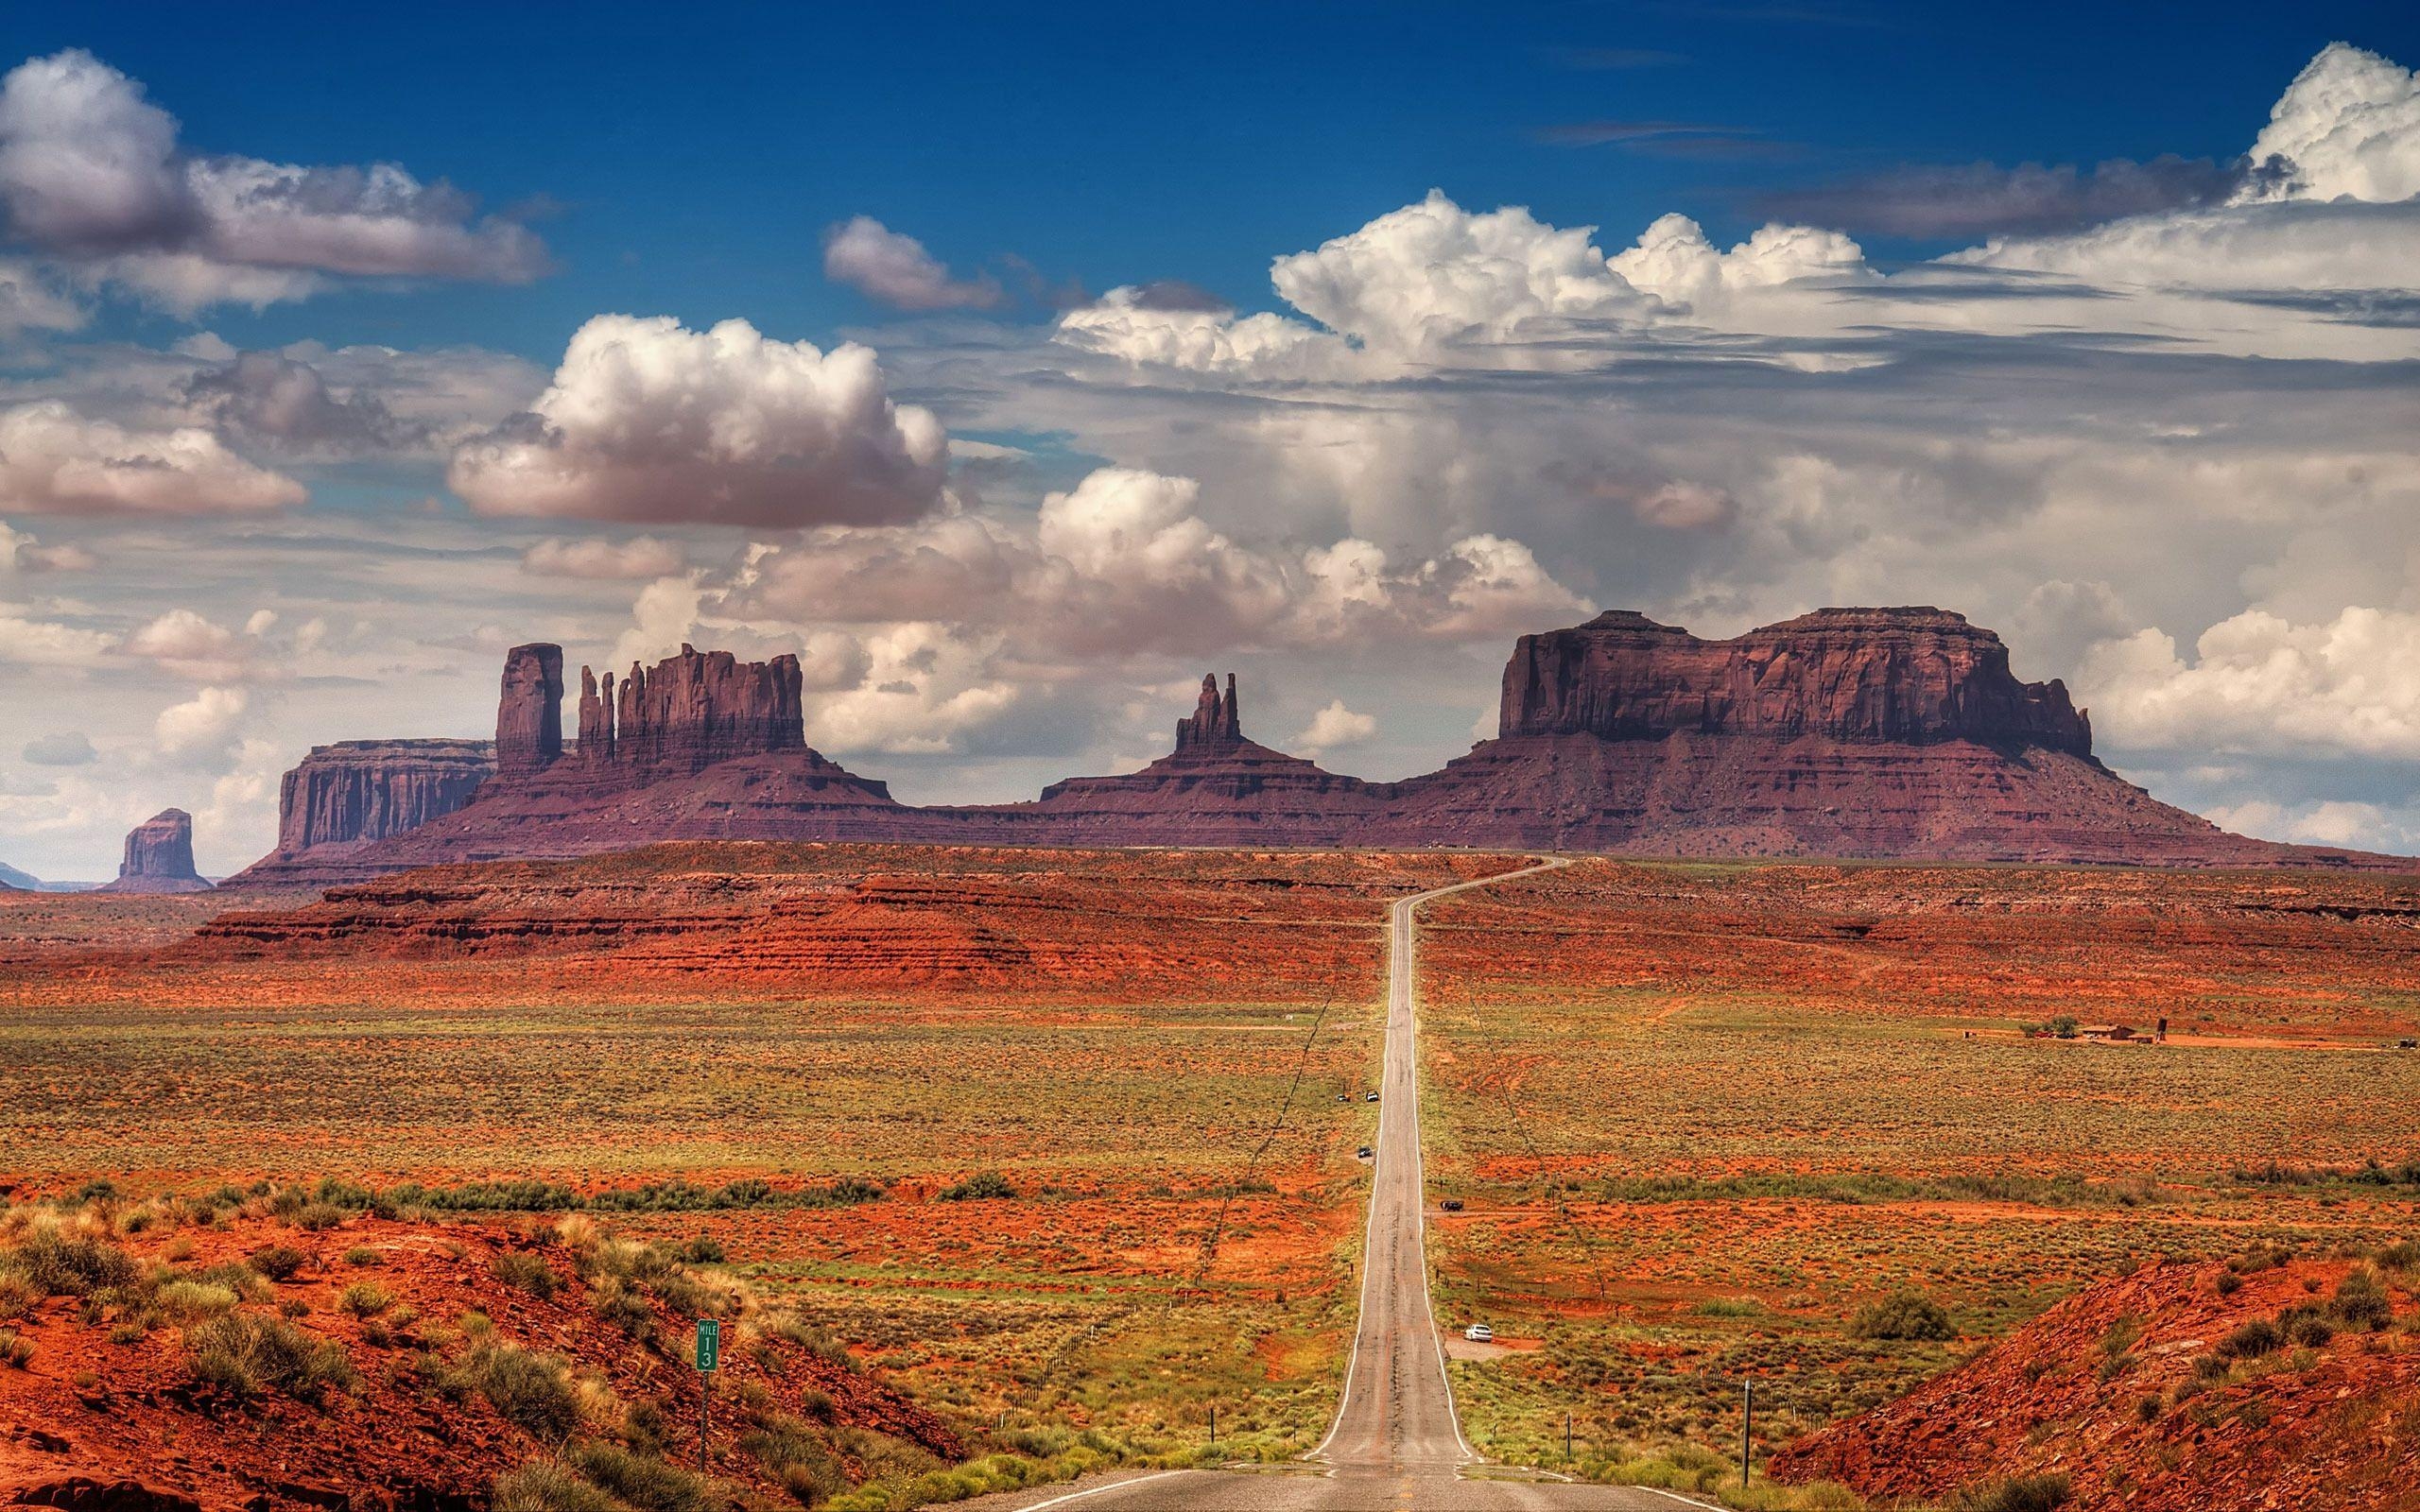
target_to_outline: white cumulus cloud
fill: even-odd
[[[990,309],[1001,304],[1004,295],[996,280],[988,276],[960,281],[916,238],[889,229],[876,219],[861,215],[827,230],[823,245],[823,268],[826,278],[853,288],[873,300],[903,310],[925,312],[960,308]]]
[[[593,579],[635,579],[664,576],[681,572],[686,559],[677,544],[652,537],[641,536],[625,541],[545,539],[526,548],[521,558],[522,571],[533,576]]]
[[[215,754],[228,748],[250,705],[249,696],[243,689],[211,686],[200,689],[193,698],[162,711],[154,724],[154,740],[162,753],[177,759]]]
[[[0,79],[0,198],[13,237],[71,265],[89,282],[116,284],[181,314],[221,301],[261,304],[311,293],[331,277],[387,279],[441,278],[522,283],[545,270],[545,249],[527,228],[506,217],[478,217],[469,198],[446,183],[425,183],[397,164],[300,166],[236,155],[194,155],[181,148],[177,119],[147,99],[141,84],[84,51],[74,49],[27,60]]]
[[[198,426],[144,431],[80,416],[63,403],[45,401],[0,409],[0,507],[18,511],[78,514],[200,515],[258,513],[302,504],[307,494],[293,478],[255,466],[228,449],[213,432]]]
[[[2088,652],[2077,680],[2080,694],[2092,710],[2098,732],[2120,747],[2293,756],[2323,752],[2420,761],[2420,614],[2356,606],[2325,622],[2296,624],[2263,610],[2248,610],[2204,630],[2187,661],[2171,636],[2153,628],[2100,644]]]
[[[1365,744],[1375,736],[1378,723],[1373,716],[1349,710],[1340,698],[1332,700],[1315,713],[1307,725],[1290,743],[1293,748],[1318,753]]]
[[[851,342],[825,353],[809,343],[769,340],[745,320],[731,319],[698,333],[671,318],[609,315],[589,319],[572,338],[552,383],[529,410],[456,450],[448,474],[450,486],[480,513],[752,525],[885,523],[915,518],[939,504],[948,463],[944,430],[928,410],[893,403],[873,352]]]

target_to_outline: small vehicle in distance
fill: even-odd
[[[1464,1206],[1462,1199],[1450,1197],[1443,1200],[1441,1206],[1443,1211],[1450,1212],[1459,1212],[1462,1211]]]
[[[1371,1160],[1374,1154],[1372,1147],[1366,1144],[1358,1147],[1357,1158],[1363,1160]]]
[[[1380,1093],[1374,1090],[1365,1092],[1364,1102],[1373,1104],[1380,1102]]]
[[[1350,1099],[1349,1094],[1340,1092],[1336,1097],[1337,1103],[1349,1103]]]
[[[1464,1336],[1469,1342],[1492,1343],[1494,1338],[1492,1328],[1484,1323],[1474,1323],[1465,1330]]]

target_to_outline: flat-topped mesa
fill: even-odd
[[[495,747],[497,775],[509,779],[529,776],[552,765],[562,753],[561,705],[563,694],[562,647],[548,644],[528,644],[509,650],[501,682]]]
[[[193,852],[191,815],[171,807],[137,826],[128,834],[118,878],[96,890],[108,892],[174,893],[210,890],[211,885],[197,872]]]
[[[497,766],[492,743],[466,739],[403,739],[385,741],[350,741],[314,747],[296,767],[285,772],[281,787],[278,853],[293,855],[316,846],[354,844],[388,838],[460,809]]]
[[[695,772],[723,762],[804,747],[802,670],[795,655],[783,654],[762,662],[741,662],[729,651],[701,653],[684,644],[680,654],[647,669],[634,662],[618,686],[610,671],[600,681],[583,666],[579,718],[581,764],[653,780]]]
[[[1226,749],[1245,744],[1240,732],[1236,675],[1229,673],[1224,696],[1219,693],[1215,674],[1205,674],[1195,713],[1176,724],[1176,751]]]
[[[1610,740],[1655,740],[1677,734],[1827,738],[1841,742],[1920,745],[1960,740],[1997,747],[2034,747],[2090,758],[2090,727],[2060,681],[2026,684],[2010,672],[2008,650],[1996,635],[1948,610],[1914,608],[1827,609],[1726,640],[1707,641],[1629,610],[1609,611],[1578,627],[1522,637],[1505,671],[1500,725],[1504,737],[1589,733]]]

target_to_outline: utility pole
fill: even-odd
[[[1743,1423],[1740,1443],[1740,1468],[1741,1485],[1744,1489],[1749,1485],[1750,1473],[1751,1437],[1754,1415],[1754,1383],[1752,1378],[1744,1383],[1744,1403]]]
[[[1572,1414],[1566,1411],[1564,1454],[1564,1458],[1567,1466],[1571,1462],[1573,1442]]]
[[[1218,1407],[1214,1404],[1209,1407],[1209,1444],[1215,1449],[1218,1442]]]

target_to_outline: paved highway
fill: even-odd
[[[1433,899],[1565,865],[1557,861],[1401,900],[1392,906],[1389,946],[1388,1008],[1380,1113],[1357,1335],[1338,1417],[1323,1442],[1297,1467],[1126,1475],[970,1503],[970,1507],[1086,1512],[1657,1512],[1709,1503],[1658,1490],[1579,1485],[1531,1470],[1486,1465],[1462,1437],[1427,1287],[1414,996],[1418,908]]]

